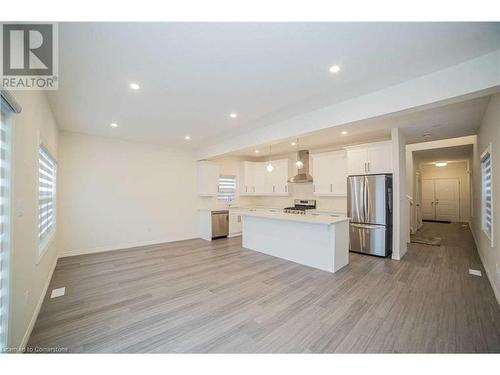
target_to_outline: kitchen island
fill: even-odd
[[[268,212],[248,211],[243,213],[243,235],[242,246],[246,248],[326,271],[335,272],[348,264],[349,260],[349,218],[341,216],[337,217],[322,215],[315,216],[294,214],[278,212]]]

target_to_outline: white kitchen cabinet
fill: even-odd
[[[216,196],[218,192],[219,176],[219,166],[213,162],[205,161],[201,161],[197,163],[197,173],[198,195],[201,196]]]
[[[241,235],[242,231],[242,211],[240,210],[231,210],[230,208],[229,213],[229,237],[231,237]]]
[[[240,163],[240,195],[266,196],[279,195],[288,195],[288,159],[283,159],[281,160],[272,160],[271,163],[274,166],[273,171],[269,172],[267,170],[268,161],[262,162],[251,162],[245,161]]]
[[[315,154],[311,155],[312,162],[313,182],[313,193],[318,196],[347,196],[347,156],[345,151],[336,151],[332,152]]]
[[[268,173],[269,173],[266,168],[267,163],[262,162],[253,163],[253,188],[252,190],[254,195],[265,195],[269,192],[266,189],[267,185]]]
[[[240,168],[239,166],[240,171],[239,175],[240,183],[239,182],[240,190],[240,195],[253,195],[254,179],[253,164],[255,163],[245,161],[240,163]]]
[[[381,174],[384,173],[392,173],[392,141],[387,141],[383,142],[380,142],[368,144],[347,149],[348,171],[349,175]]]
[[[267,175],[266,182],[266,186],[265,191],[267,195],[288,195],[288,159],[283,159],[279,160],[270,161],[274,167],[272,172],[267,172],[267,168],[266,171]]]

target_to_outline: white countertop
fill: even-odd
[[[285,220],[299,222],[319,224],[327,225],[331,225],[336,223],[350,220],[346,217],[335,217],[324,215],[317,216],[309,215],[291,214],[280,212],[253,211],[247,211],[241,214],[244,216],[260,217],[264,218],[280,220]]]

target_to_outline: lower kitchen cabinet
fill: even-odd
[[[242,217],[241,215],[242,211],[236,210],[230,210],[229,213],[229,237],[241,235],[242,231]]]

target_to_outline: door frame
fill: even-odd
[[[435,181],[438,180],[453,180],[457,181],[458,185],[458,221],[456,222],[462,222],[462,212],[461,205],[462,185],[459,177],[433,177],[431,178],[427,178],[424,180],[432,180],[434,185],[434,199],[435,197]],[[434,204],[434,220],[425,220],[428,221],[434,221],[441,222],[441,220],[437,220],[436,217],[436,207]]]

